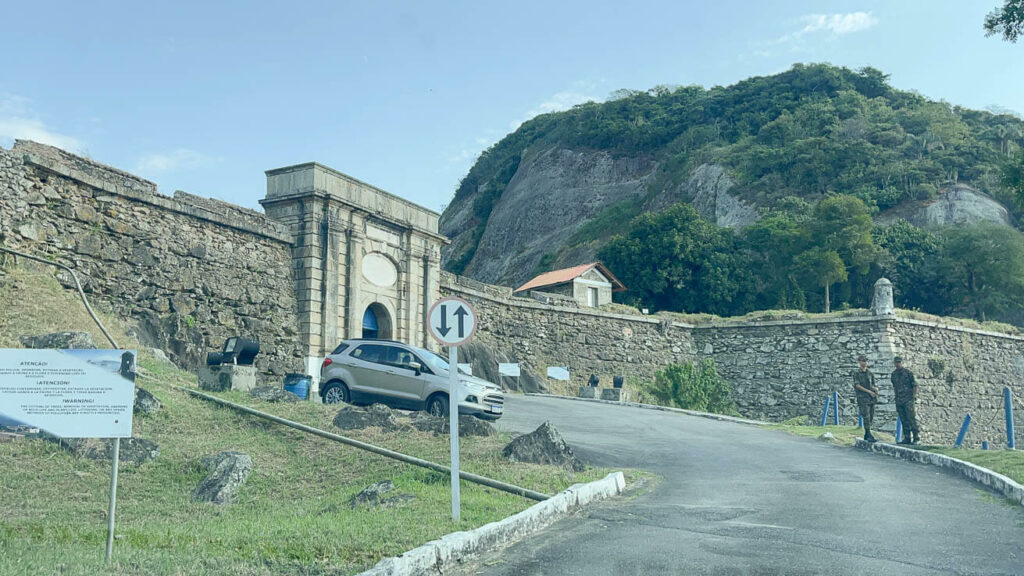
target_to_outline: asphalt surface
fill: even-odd
[[[594,466],[646,469],[662,478],[649,489],[594,505],[520,542],[459,569],[458,574],[515,575],[664,575],[668,574],[757,575],[828,575],[1024,574],[1024,509],[945,471],[757,427],[652,410],[550,398],[506,396],[506,414],[496,426],[525,434],[549,419],[581,459]]]

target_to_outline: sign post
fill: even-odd
[[[135,351],[83,349],[69,350],[45,350],[1,349],[0,354],[0,427],[37,430],[65,438],[113,438],[113,447],[106,552],[106,560],[110,562],[113,544],[120,438],[131,436],[134,399]]]
[[[460,492],[458,404],[463,398],[458,373],[458,346],[470,340],[475,333],[476,325],[476,315],[469,303],[457,297],[447,297],[434,302],[427,316],[428,330],[432,337],[441,344],[449,347],[449,406],[451,459],[452,517],[455,522],[460,522]]]

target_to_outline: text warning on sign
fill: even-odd
[[[0,349],[0,428],[21,427],[36,428],[51,434],[67,438],[122,438],[131,436],[134,399],[135,350],[46,350]]]

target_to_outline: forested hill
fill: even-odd
[[[616,260],[630,240],[640,256],[652,248],[637,236],[643,227],[683,226],[688,217],[677,204],[688,203],[711,225],[708,234],[725,238],[729,254],[749,270],[751,260],[771,261],[781,279],[758,278],[724,295],[685,302],[653,287],[632,289],[624,298],[663,308],[729,313],[782,304],[815,308],[826,287],[833,287],[832,304],[865,305],[863,285],[900,262],[872,221],[890,223],[905,219],[926,229],[900,224],[900,230],[944,245],[941,225],[992,222],[1011,231],[1019,209],[1024,121],[1012,115],[965,109],[891,87],[885,74],[869,67],[857,71],[819,64],[798,66],[777,75],[752,78],[727,87],[659,87],[646,91],[619,91],[605,103],[586,103],[568,111],[537,116],[482,154],[463,181],[441,218],[441,232],[454,239],[442,262],[447,269],[486,281],[514,285],[541,271],[598,257]],[[870,257],[853,257],[834,246],[813,257],[803,254],[823,239],[814,237],[809,222],[829,209],[817,204],[834,193],[852,201],[835,210],[867,217]],[[673,280],[659,270],[613,270],[630,288],[641,287],[655,275],[682,292],[695,290],[702,271],[694,269]],[[769,254],[748,242],[771,226],[794,226],[798,254]],[[797,266],[819,268],[831,265],[836,282],[827,284]],[[654,222],[658,213],[664,221],[671,211],[676,223]],[[970,313],[982,316],[974,295]],[[840,264],[829,261],[829,251],[840,255]]]

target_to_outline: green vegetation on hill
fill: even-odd
[[[113,574],[120,575],[345,575],[364,570],[382,558],[396,555],[453,531],[471,529],[521,511],[534,502],[464,481],[462,488],[462,520],[452,524],[448,477],[241,414],[191,397],[173,386],[195,387],[195,376],[158,361],[144,348],[140,350],[140,383],[164,404],[158,413],[134,417],[133,434],[158,443],[161,454],[151,463],[121,466],[113,564],[103,562],[110,464],[73,456],[51,443],[33,438],[0,443],[0,573],[6,576],[48,574],[79,575]],[[8,267],[0,277],[0,346],[16,348],[19,334],[89,329],[91,322],[78,303],[49,273]],[[550,494],[604,476],[608,470],[594,469],[574,474],[555,467],[509,463],[499,454],[508,436],[462,439],[462,469]],[[190,501],[192,492],[205,475],[199,464],[201,457],[228,449],[251,455],[254,469],[233,503],[223,507]],[[370,429],[345,433],[357,439],[438,463],[449,459],[448,438],[408,429],[392,432]],[[329,431],[338,408],[308,402],[268,404],[252,400],[247,394],[228,392],[225,398]],[[352,508],[350,499],[369,484],[391,478],[400,493],[414,494],[416,500],[386,509]],[[119,321],[103,318],[124,346],[134,346]]]
[[[630,290],[617,296],[622,302],[655,310],[732,315],[773,308],[819,311],[869,305],[874,281],[883,275],[893,280],[899,306],[929,313],[1024,323],[1024,236],[1010,228],[984,225],[958,229],[922,230],[903,221],[889,228],[872,224],[875,214],[908,201],[928,201],[950,183],[969,183],[995,197],[1019,218],[1024,195],[1024,120],[1014,116],[967,109],[891,87],[885,74],[873,68],[851,70],[824,64],[798,65],[778,75],[752,78],[727,87],[659,87],[646,91],[619,91],[608,102],[582,104],[564,112],[538,116],[484,152],[462,182],[451,205],[472,201],[475,215],[471,242],[447,266],[458,274],[469,264],[488,217],[525,154],[555,146],[656,159],[661,169],[649,186],[649,196],[678,188],[700,164],[720,163],[737,183],[732,192],[761,207],[761,220],[738,233],[700,221],[691,208],[676,205],[656,214],[644,212],[642,199],[615,202],[577,229],[565,246],[554,246],[535,272],[548,270],[560,251],[584,244],[594,249]]]
[[[1003,165],[1024,143],[1024,121],[1011,115],[971,110],[891,87],[885,74],[870,67],[855,71],[825,64],[795,64],[790,70],[771,76],[751,78],[727,87],[659,87],[646,91],[621,91],[607,102],[581,104],[567,111],[537,116],[484,152],[459,186],[453,203],[472,197],[476,214],[487,214],[512,176],[524,151],[558,145],[575,149],[602,150],[625,156],[648,155],[660,160],[664,168],[655,189],[663,189],[686,180],[694,167],[710,162],[724,165],[736,179],[739,194],[750,199],[776,200],[789,196],[816,198],[830,192],[855,195],[872,207],[886,209],[906,199],[930,198],[943,183],[953,180],[976,182],[1009,205],[1012,199],[998,181]],[[477,194],[482,186],[489,194]]]

